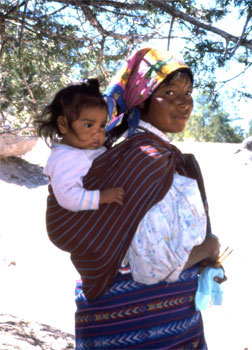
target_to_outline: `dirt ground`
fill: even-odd
[[[3,334],[14,332],[9,326],[15,324],[18,330],[22,324],[30,324],[30,334],[38,329],[37,322],[41,323],[40,330],[48,326],[47,336],[54,328],[67,333],[66,337],[71,336],[60,348],[71,349],[74,331],[74,285],[78,275],[71,264],[68,253],[62,252],[52,245],[47,236],[45,226],[45,214],[47,191],[47,180],[42,174],[42,168],[50,151],[40,140],[31,152],[27,153],[22,159],[18,158],[9,159],[8,162],[0,160],[0,191],[1,195],[0,208],[1,215],[0,236],[0,274],[1,278],[0,299],[0,327],[4,325],[0,335],[0,350],[15,349],[25,350],[36,349],[49,349],[46,345],[38,342],[6,347],[1,344]],[[239,145],[231,144],[198,144],[189,143],[177,144],[183,151],[196,154],[203,172],[209,203],[213,232],[220,237],[223,249],[228,245],[235,250],[226,261],[224,265],[229,280],[223,284],[224,301],[222,306],[213,307],[203,313],[206,335],[210,350],[237,350],[252,349],[251,323],[252,307],[251,297],[252,281],[250,270],[251,242],[252,227],[251,223],[252,175],[252,163],[246,162],[240,153],[234,154]],[[61,349],[55,345],[51,345],[52,350]]]

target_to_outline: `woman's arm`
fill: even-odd
[[[199,262],[207,261],[210,262],[206,265],[210,265],[214,266],[215,265],[220,253],[220,244],[218,239],[215,235],[211,234],[208,234],[202,244],[194,247],[191,252],[188,260],[184,267],[184,269],[186,269],[190,267]]]

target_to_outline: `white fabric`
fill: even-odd
[[[87,150],[74,148],[63,144],[54,144],[46,165],[43,172],[50,178],[51,183],[54,194],[59,204],[63,207],[71,211],[75,211],[93,209],[99,209],[100,191],[88,191],[84,189],[82,179],[88,172],[92,164],[93,160],[103,153],[107,149],[104,147],[94,150]],[[89,198],[85,202],[85,198]]]
[[[175,173],[173,183],[170,189],[163,199],[151,208],[140,222],[123,263],[125,265],[129,264],[133,278],[138,282],[145,284],[153,284],[165,280],[169,282],[176,281],[181,273],[193,247],[200,244],[204,241],[206,234],[206,216],[199,189],[198,188],[197,181]],[[154,133],[168,142],[168,136],[164,134],[148,123],[141,121],[139,125]]]

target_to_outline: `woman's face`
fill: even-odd
[[[185,128],[193,109],[192,88],[192,83],[188,75],[184,73],[176,75],[169,83],[161,84],[154,92],[151,97],[148,111],[141,115],[141,119],[150,123],[163,132],[175,133],[182,132]]]

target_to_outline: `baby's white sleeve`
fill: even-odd
[[[84,188],[82,179],[87,173],[92,163],[92,162],[82,155],[84,153],[74,152],[59,152],[49,160],[45,168],[44,173],[49,176],[54,194],[59,205],[66,209],[71,211],[90,210],[95,210],[99,208],[100,194],[100,190],[89,191]],[[64,158],[62,159],[63,154]]]

